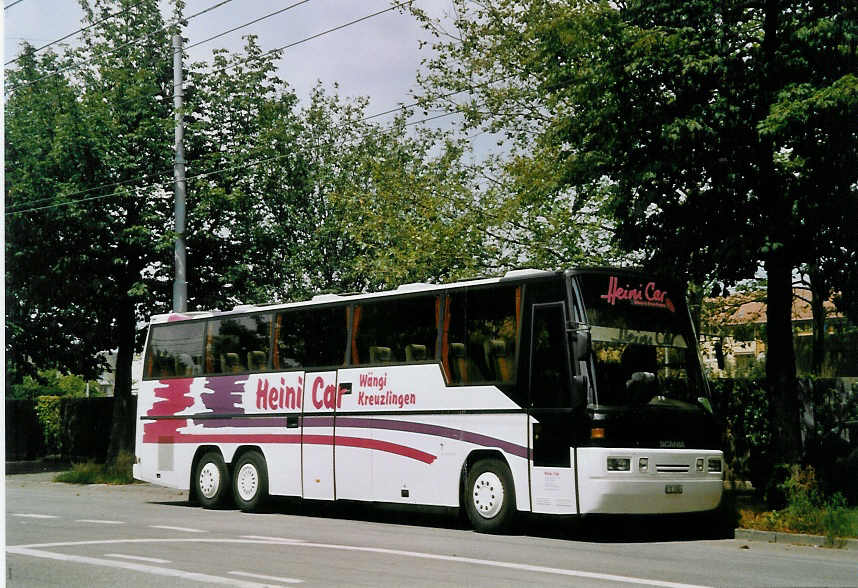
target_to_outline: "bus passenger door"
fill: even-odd
[[[302,431],[302,494],[305,499],[335,500],[334,479],[334,419],[337,401],[337,371],[305,373],[304,385]]]
[[[572,376],[568,341],[566,333],[566,311],[562,302],[543,304],[534,304],[532,310],[529,381],[530,470],[532,509],[534,513],[577,514],[578,510],[573,446],[574,442],[575,414],[572,392]]]

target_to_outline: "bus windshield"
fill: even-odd
[[[635,275],[601,273],[577,276],[591,333],[596,387],[596,404],[612,406],[659,404],[695,403],[705,392],[691,326],[682,291],[669,284]]]

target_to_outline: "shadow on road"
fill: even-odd
[[[561,517],[522,514],[508,534],[574,541],[605,543],[638,543],[691,541],[733,538],[733,526],[721,510],[710,513],[679,515]],[[412,526],[433,527],[460,530],[470,530],[470,524],[455,508],[427,507],[376,503],[312,501],[286,497],[272,497],[268,501],[260,513],[308,517],[319,517]],[[166,506],[188,508],[201,508],[190,501],[152,502]]]

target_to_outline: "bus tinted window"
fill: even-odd
[[[209,320],[206,340],[206,372],[216,374],[248,372],[264,370],[268,369],[271,326],[271,315],[265,314],[248,316]]]
[[[274,351],[273,364],[275,369],[284,370],[303,368],[314,368],[340,366],[344,364],[347,333],[347,324],[346,307],[333,307],[283,312],[278,314],[275,323],[275,335],[276,343]]]
[[[435,295],[416,298],[379,300],[356,307],[353,334],[352,360],[355,365],[397,362],[412,362],[434,360],[437,334],[437,307]]]
[[[145,373],[146,377],[158,378],[169,377],[189,377],[201,375],[202,371],[203,331],[206,324],[202,320],[192,322],[177,322],[153,327],[150,338],[148,355],[146,361]]]
[[[518,289],[514,286],[454,293],[450,295],[445,320],[445,348],[447,365],[452,382],[459,383],[500,382],[505,383],[515,382],[515,366],[520,298]]]

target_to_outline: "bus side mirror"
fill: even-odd
[[[592,351],[591,335],[589,330],[576,330],[571,335],[572,348],[574,359],[577,361],[584,361],[589,358]]]

